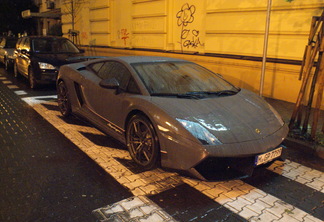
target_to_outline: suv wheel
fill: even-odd
[[[28,77],[30,88],[33,89],[37,88],[37,82],[35,78],[34,73],[31,67],[28,69]]]
[[[4,58],[5,70],[7,70],[8,72],[9,68],[9,62],[7,58]]]

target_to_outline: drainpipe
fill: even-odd
[[[264,39],[263,54],[262,63],[262,67],[260,83],[259,95],[262,96],[263,94],[264,76],[265,76],[266,62],[267,53],[268,43],[269,30],[270,22],[270,18],[271,10],[272,0],[268,0],[267,12],[266,21],[265,35]]]

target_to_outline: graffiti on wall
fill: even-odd
[[[187,2],[181,8],[181,10],[177,13],[176,18],[177,16],[177,25],[181,28],[180,41],[178,42],[181,46],[181,50],[183,53],[183,48],[188,48],[186,49],[192,48],[196,48],[199,46],[203,46],[204,44],[200,42],[199,34],[199,30],[193,29],[189,29],[189,25],[193,23],[195,19],[194,15],[196,11],[196,7],[193,5],[190,6]]]
[[[127,40],[129,37],[129,31],[128,33],[127,29],[121,29],[119,30],[118,31],[118,38],[123,40],[124,42],[125,47],[127,44]]]

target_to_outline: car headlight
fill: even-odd
[[[219,140],[204,127],[198,123],[186,120],[176,118],[188,131],[204,145],[218,145],[222,144]]]
[[[54,69],[56,68],[52,65],[48,63],[38,62],[40,69]]]

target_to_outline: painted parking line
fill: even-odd
[[[15,90],[14,93],[19,96],[25,95],[29,94],[24,90]]]
[[[197,183],[197,181],[190,179],[184,179],[185,182],[202,193],[246,219],[250,221],[300,221],[322,221],[288,203],[285,202],[278,198],[252,186],[240,180],[236,180],[217,182],[201,182]]]
[[[295,162],[288,160],[283,161],[285,162],[279,161],[275,161],[268,169],[278,174],[305,185],[311,188],[321,192],[324,193],[324,173],[320,171],[307,167]]]
[[[41,104],[47,101],[55,101],[57,99],[57,95],[51,95],[47,96],[40,96],[26,97],[22,98],[22,100],[29,104],[31,106],[33,106],[37,104]]]
[[[158,222],[176,222],[173,218],[152,201],[144,196],[135,196],[118,202],[114,204],[103,207],[93,211],[93,214],[102,221],[137,221],[146,222],[144,221],[151,222],[151,221]]]

